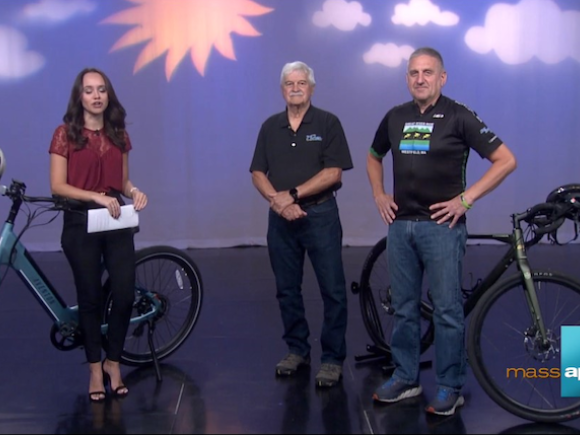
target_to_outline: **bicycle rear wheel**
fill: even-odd
[[[392,331],[394,326],[394,310],[391,305],[391,292],[386,251],[388,237],[384,237],[375,244],[365,260],[362,271],[358,290],[362,317],[366,329],[377,350],[389,357],[391,353],[390,343]],[[434,333],[432,319],[433,307],[427,302],[426,289],[421,304],[422,329],[421,352],[425,352],[433,343]]]
[[[580,283],[566,276],[549,272],[534,272],[532,277],[537,294],[540,308],[539,314],[544,321],[550,344],[543,346],[532,318],[525,294],[523,277],[516,275],[497,284],[484,294],[472,313],[468,335],[468,349],[469,359],[474,375],[487,394],[500,406],[512,414],[531,421],[546,423],[567,422],[580,416],[580,397],[561,397],[561,381],[560,377],[561,359],[560,326],[565,325],[580,325]]]
[[[136,251],[136,293],[132,318],[150,311],[152,305],[149,298],[140,293],[139,288],[152,293],[161,303],[161,309],[149,326],[148,321],[130,323],[121,360],[123,364],[135,366],[146,365],[153,362],[153,356],[149,343],[148,333],[150,327],[155,326],[152,336],[155,355],[159,361],[174,353],[189,336],[198,320],[203,300],[203,287],[201,275],[197,266],[190,257],[181,250],[168,246],[155,246]],[[106,301],[105,320],[107,324],[111,303],[110,293]],[[108,281],[104,286],[108,288]]]

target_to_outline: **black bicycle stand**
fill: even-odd
[[[392,357],[390,353],[374,345],[367,345],[367,349],[368,353],[364,355],[355,355],[355,361],[360,362],[372,359],[383,358],[385,361],[381,368],[384,374],[391,374],[395,367],[392,362]],[[420,361],[420,370],[428,369],[432,367],[432,360]]]
[[[162,381],[162,377],[160,368],[153,341],[153,335],[155,328],[155,322],[152,320],[148,320],[148,342],[149,346],[152,356],[157,379],[160,383]]]

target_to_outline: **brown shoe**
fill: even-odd
[[[337,364],[323,363],[315,378],[317,388],[318,387],[331,387],[335,385],[339,382],[342,377],[342,366]]]
[[[291,376],[295,374],[297,370],[301,367],[310,366],[310,356],[302,357],[296,354],[288,353],[276,366],[276,376]]]

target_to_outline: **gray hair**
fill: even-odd
[[[301,71],[305,73],[309,82],[311,86],[315,86],[316,82],[315,81],[314,73],[313,69],[309,67],[306,63],[299,61],[295,61],[293,62],[287,63],[283,66],[280,79],[280,84],[283,85],[286,78],[289,73],[296,71]]]
[[[432,57],[436,59],[440,62],[442,70],[445,70],[444,63],[443,59],[441,55],[436,49],[429,47],[422,47],[417,49],[411,54],[409,58],[409,62],[414,58],[421,55],[426,55]]]

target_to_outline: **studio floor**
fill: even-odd
[[[205,293],[200,318],[193,332],[178,351],[161,362],[162,381],[158,381],[154,369],[123,366],[123,375],[130,392],[125,399],[107,398],[103,404],[88,401],[88,372],[83,350],[61,351],[52,346],[49,336],[51,321],[12,270],[1,285],[0,326],[1,365],[0,376],[0,433],[37,434],[70,434],[74,433],[189,434],[283,434],[348,433],[379,434],[396,433],[529,434],[548,433],[557,434],[580,433],[580,419],[561,425],[536,424],[509,414],[488,398],[470,372],[464,391],[466,404],[452,417],[432,417],[425,414],[424,407],[435,391],[433,368],[422,371],[423,395],[391,405],[373,404],[372,393],[386,378],[383,358],[362,359],[370,342],[361,317],[358,297],[350,291],[350,284],[357,281],[369,247],[345,247],[343,253],[349,293],[348,353],[341,384],[323,391],[315,388],[314,379],[319,363],[322,302],[308,261],[303,289],[311,332],[313,367],[289,379],[275,378],[274,367],[287,351],[282,340],[282,328],[266,247],[244,247],[240,248],[187,250],[203,275]],[[559,246],[536,246],[530,256],[534,264],[558,269],[580,278],[580,245]],[[71,273],[61,252],[32,254],[66,301],[74,305]],[[499,258],[503,247],[484,245],[468,247],[469,252],[476,252],[472,266],[483,270]]]

